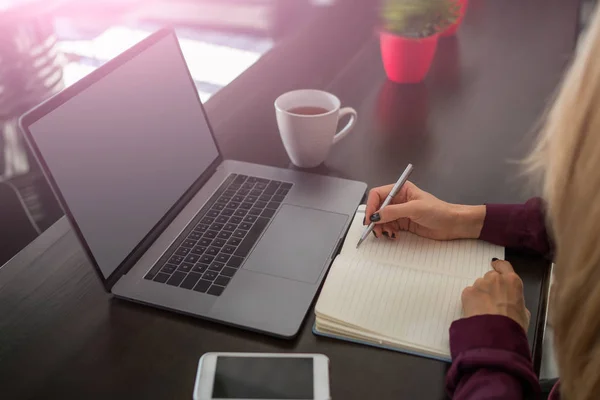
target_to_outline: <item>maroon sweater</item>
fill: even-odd
[[[483,400],[488,399],[507,399],[514,400],[539,397],[540,388],[537,377],[534,371],[526,334],[520,325],[508,317],[496,315],[481,315],[455,321],[450,328],[450,344],[452,363],[446,378],[446,390],[453,399]],[[487,205],[485,220],[480,239],[499,245],[533,251],[551,257],[552,245],[546,229],[541,200],[536,198],[522,205]],[[555,386],[548,399],[559,400],[558,390]]]

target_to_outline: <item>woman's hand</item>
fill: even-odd
[[[465,318],[478,315],[492,314],[493,315],[504,315],[516,321],[527,332],[531,314],[525,305],[523,291],[523,283],[509,262],[502,260],[492,260],[492,266],[495,270],[487,272],[483,278],[478,278],[473,285],[464,289],[462,293],[463,315]]]
[[[371,221],[377,224],[373,231],[376,237],[385,236],[394,239],[399,231],[409,231],[423,237],[439,240],[448,240],[466,238],[478,238],[482,228],[485,216],[485,206],[467,206],[447,203],[420,189],[410,182],[406,182],[390,204],[382,210],[379,209],[393,187],[393,185],[382,186],[371,190],[367,201],[365,225]]]

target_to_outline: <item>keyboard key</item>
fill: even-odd
[[[191,253],[198,255],[202,255],[206,249],[206,247],[202,246],[195,246],[191,251]]]
[[[218,276],[214,282],[214,283],[222,286],[226,286],[229,282],[231,278],[221,275],[219,276]]]
[[[238,224],[243,221],[241,216],[234,216],[232,217],[231,217],[229,222],[233,224]]]
[[[227,262],[227,266],[229,266],[235,268],[239,268],[243,262],[244,260],[243,258],[235,256],[234,256],[230,258],[231,259]]]
[[[287,189],[288,190],[293,186],[292,183],[282,183],[280,187],[284,189]]]
[[[231,183],[233,184],[229,185],[228,190],[232,190],[237,192],[237,191],[241,186],[241,184]]]
[[[262,191],[257,189],[252,189],[254,190],[251,190],[249,194],[252,196],[258,196],[262,195],[263,192]]]
[[[259,197],[260,202],[261,201],[268,202],[271,200],[271,196],[269,195],[264,194]]]
[[[265,184],[265,185],[269,183],[270,181],[268,179],[262,178],[257,178],[257,182]]]
[[[243,221],[245,222],[249,222],[252,223],[256,221],[257,217],[252,215],[249,215],[245,217]]]
[[[226,245],[221,251],[224,253],[229,254],[233,254],[233,253],[235,250],[235,246],[230,245]]]
[[[170,273],[174,272],[177,267],[175,265],[167,264],[161,268],[161,272]]]
[[[278,190],[279,186],[279,184],[274,181],[270,182],[272,183],[269,183],[264,191],[264,194],[273,195]]]
[[[230,201],[231,201],[231,196],[223,196],[218,199],[217,198],[217,203],[221,203],[226,204]]]
[[[224,287],[218,285],[214,285],[214,283],[208,290],[208,294],[216,296],[220,296],[224,290]]]
[[[262,190],[266,189],[267,185],[268,184],[262,183],[260,183],[260,182],[255,185],[256,190],[257,189]]]
[[[209,217],[217,217],[219,215],[219,211],[215,210],[209,210],[206,215]]]
[[[221,213],[222,216],[229,216],[233,215],[234,211],[233,209],[227,209],[227,208],[221,211]]]
[[[181,271],[178,271],[174,272],[166,283],[169,285],[175,286],[179,286],[179,285],[183,280],[186,276],[186,273],[180,272]]]
[[[213,271],[209,269],[204,273],[202,277],[203,279],[213,281],[217,277],[219,273],[215,271]]]
[[[169,279],[170,275],[163,273],[158,273],[154,279],[153,280],[160,283],[164,283]]]
[[[265,209],[264,209],[261,215],[263,217],[268,218],[272,218],[274,215],[276,211],[277,210],[267,208]]]
[[[252,248],[262,232],[266,227],[268,225],[269,219],[261,217],[258,217],[256,222],[252,228],[248,233],[234,254],[239,257],[245,257],[249,252]]]
[[[183,241],[181,245],[182,246],[190,248],[192,248],[196,245],[197,241],[195,240],[187,239]]]
[[[204,233],[204,237],[207,238],[214,239],[216,237],[217,233],[217,232],[210,230]]]
[[[265,208],[268,203],[264,201],[260,201],[259,199],[254,205],[255,208],[259,208],[260,209]]]
[[[246,202],[248,202],[255,203],[253,202],[257,201],[258,197],[256,196],[250,195],[246,197]]]
[[[224,253],[220,253],[216,258],[215,260],[222,263],[226,263],[229,260],[230,256],[230,255]]]
[[[237,184],[243,184],[245,182],[248,177],[246,175],[240,174],[235,178],[234,183]]]
[[[240,244],[241,243],[241,239],[240,239],[233,237],[227,241],[227,244],[234,246],[236,246]]]
[[[234,237],[239,238],[244,238],[246,234],[247,231],[242,230],[238,229],[233,234]]]
[[[211,285],[211,281],[201,279],[196,285],[193,289],[195,291],[202,292],[200,293],[205,293]]]
[[[210,264],[214,260],[214,256],[207,255],[203,255],[200,259],[200,262],[206,264]]]
[[[282,202],[284,200],[285,196],[281,195],[274,195],[272,199],[274,201],[278,202]]]
[[[201,233],[192,231],[188,236],[188,239],[195,240],[199,240],[202,236],[202,234]]]
[[[235,195],[235,191],[231,190],[227,190],[223,192],[223,196],[231,197]]]
[[[242,188],[237,191],[237,193],[238,195],[245,196],[251,192],[247,189]]]
[[[252,223],[244,222],[239,225],[239,228],[244,230],[248,230],[252,227]]]
[[[210,245],[212,241],[212,239],[208,238],[203,238],[197,243],[200,245],[205,247]]]
[[[180,287],[187,289],[191,289],[194,287],[201,277],[201,274],[192,272],[190,272],[187,276],[182,283]]]
[[[214,218],[210,217],[204,217],[201,221],[201,223],[208,225],[212,224],[214,222]]]
[[[199,261],[200,257],[199,255],[193,254],[189,254],[185,259],[184,261],[190,263],[194,264],[195,263]]]
[[[212,246],[220,248],[224,246],[226,242],[226,240],[219,238],[213,239]]]
[[[251,183],[255,183],[257,182],[257,178],[255,177],[248,177],[246,181],[246,182]]]
[[[267,204],[267,208],[275,209],[279,208],[279,207],[281,203],[279,202],[271,201],[271,202]]]
[[[209,270],[216,271],[221,271],[223,268],[225,264],[224,263],[215,261],[209,266]]]
[[[184,262],[178,268],[179,271],[186,272],[190,272],[192,269],[194,265],[195,264]]]
[[[237,216],[244,217],[247,213],[247,211],[243,209],[239,209],[235,211],[234,215]]]
[[[196,232],[203,233],[208,229],[208,225],[202,224],[198,224],[193,230]]]
[[[190,251],[192,249],[185,247],[181,247],[177,249],[177,250],[174,254],[182,256],[186,256]]]
[[[225,206],[230,209],[235,209],[239,207],[240,203],[235,201],[231,201]]]
[[[192,268],[192,272],[203,273],[207,270],[208,266],[207,264],[199,264],[201,263],[197,264]]]
[[[215,256],[219,253],[220,249],[215,247],[210,246],[206,251],[205,254]]]
[[[226,240],[231,236],[231,232],[227,231],[221,231],[217,236],[218,238]]]
[[[229,277],[233,277],[234,275],[237,271],[237,269],[229,267],[224,267],[222,271],[221,270],[221,275]]]
[[[287,195],[288,191],[289,190],[283,189],[278,189],[276,193],[276,195],[280,195],[283,196]]]
[[[229,218],[230,217],[226,216],[220,215],[222,216],[217,217],[215,221],[216,221],[216,223],[224,224],[228,222]]]
[[[243,190],[244,189],[253,189],[254,185],[253,183],[247,182],[242,185]]]
[[[184,257],[177,255],[173,255],[169,260],[168,262],[175,265],[179,265],[184,259]]]
[[[258,208],[252,208],[249,212],[248,214],[251,215],[260,215],[262,211],[262,209]]]
[[[248,210],[252,208],[252,203],[245,202],[240,205],[240,209]]]
[[[210,227],[211,230],[219,231],[224,228],[223,227],[224,225],[220,223],[216,223],[215,221]]]
[[[224,209],[225,208],[225,204],[219,203],[217,203],[212,206],[212,209],[220,211]]]
[[[232,198],[232,200],[235,202],[240,203],[244,201],[244,196],[238,195],[237,195]]]
[[[237,228],[237,224],[229,223],[227,225],[226,223],[223,229],[223,230],[232,232]]]

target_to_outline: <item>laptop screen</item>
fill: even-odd
[[[180,52],[174,35],[168,35],[112,71],[30,125],[29,130],[104,277],[108,277],[200,176],[218,158],[218,151],[199,103],[195,88]]]

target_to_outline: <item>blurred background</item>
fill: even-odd
[[[63,215],[60,207],[17,127],[17,118],[30,108],[81,78],[162,26],[173,26],[177,31],[184,54],[202,100],[207,101],[289,37],[296,35],[314,19],[332,7],[350,8],[361,2],[377,5],[376,0],[9,0],[0,0],[0,267]],[[594,0],[583,0],[580,29],[584,30]]]

